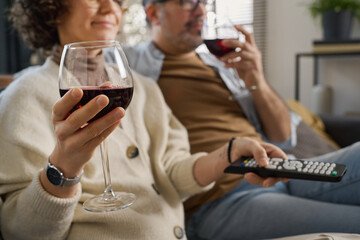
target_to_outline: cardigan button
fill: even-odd
[[[179,226],[175,226],[173,230],[174,232],[175,237],[178,239],[182,239],[184,236],[184,230]]]
[[[135,158],[136,157],[139,155],[139,151],[137,147],[133,145],[132,145],[128,147],[126,153],[127,157],[131,159],[131,158]]]

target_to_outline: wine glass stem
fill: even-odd
[[[111,183],[110,170],[109,164],[108,149],[107,139],[103,140],[100,145],[101,156],[103,168],[104,181],[105,185],[104,195],[104,199],[107,200],[115,197],[115,195],[112,189]]]

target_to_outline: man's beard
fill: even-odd
[[[169,39],[177,49],[184,53],[190,52],[194,50],[203,43],[203,41],[201,35],[201,30],[197,30],[199,31],[195,33],[191,31],[192,25],[198,22],[200,20],[193,20],[188,22],[185,26],[185,30],[180,33],[175,37],[169,37]]]

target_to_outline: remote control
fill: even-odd
[[[260,167],[253,158],[245,157],[241,157],[236,161],[229,166],[223,171],[226,173],[234,173],[243,174],[249,172],[253,172],[262,177],[275,177],[297,179],[337,182],[341,181],[342,178],[346,171],[346,166],[342,164],[321,162],[304,160],[296,159],[292,159],[270,158],[268,166],[264,167]]]

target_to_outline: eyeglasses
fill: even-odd
[[[201,3],[205,5],[207,4],[207,0],[180,0],[179,3],[183,10],[184,9],[186,11],[191,11],[191,12],[196,10],[196,9],[199,5]],[[162,3],[167,1],[169,0],[154,0],[151,2],[156,3]]]

